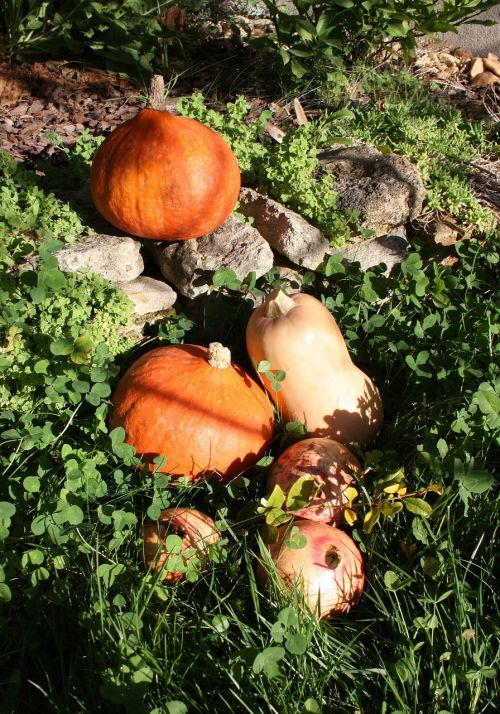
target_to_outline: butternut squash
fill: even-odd
[[[308,294],[298,293],[288,296],[278,289],[273,291],[263,303],[255,308],[247,325],[246,340],[248,353],[255,367],[263,360],[269,362],[271,371],[284,371],[286,375],[279,391],[273,390],[271,382],[265,372],[260,374],[265,387],[286,421],[298,421],[305,425],[308,436],[332,438],[346,445],[365,446],[374,440],[383,424],[383,408],[379,391],[370,379],[352,361],[337,323],[327,308],[316,298]]]

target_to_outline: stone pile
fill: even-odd
[[[216,230],[197,239],[173,242],[140,240],[118,232],[98,217],[95,227],[97,232],[61,249],[56,255],[61,271],[87,270],[104,276],[125,291],[134,304],[136,316],[146,322],[174,306],[178,296],[191,300],[210,291],[214,274],[222,268],[231,269],[240,281],[253,271],[258,278],[276,266],[282,276],[289,276],[294,286],[300,289],[302,269],[318,271],[332,253],[341,253],[345,261],[357,261],[363,270],[385,262],[387,273],[405,258],[409,248],[404,225],[421,214],[425,191],[417,169],[405,159],[394,154],[384,155],[373,147],[361,144],[348,147],[332,146],[320,156],[319,181],[323,171],[335,173],[339,208],[357,210],[362,227],[371,231],[373,237],[369,239],[356,238],[341,248],[332,248],[327,237],[298,214],[269,197],[247,187],[242,188],[237,216],[233,214]],[[90,192],[80,192],[72,197],[83,207],[91,208]]]

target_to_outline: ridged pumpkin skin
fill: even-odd
[[[265,374],[260,374],[264,384],[285,420],[304,423],[309,436],[331,438],[346,445],[353,444],[362,447],[374,440],[382,425],[383,411],[379,392],[369,377],[353,364],[338,325],[329,311],[321,302],[311,295],[299,293],[288,296],[276,289],[253,312],[248,323],[246,333],[247,351],[254,365],[267,359],[272,370],[284,370],[286,374],[280,391],[274,392]]]
[[[352,473],[361,476],[362,470],[358,461],[352,453],[339,442],[326,438],[309,438],[295,443],[288,447],[273,464],[269,472],[267,482],[267,490],[270,494],[278,484],[286,495],[298,479],[308,475],[314,479],[313,494],[305,507],[293,513],[296,518],[302,518],[337,526],[344,523],[345,506],[348,501],[345,492],[350,485],[354,485]]]
[[[152,350],[144,355],[132,365],[119,382],[112,397],[114,407],[110,420],[111,428],[121,426],[125,429],[126,441],[134,447],[145,463],[151,463],[160,453],[167,457],[162,472],[195,478],[207,471],[215,472],[223,482],[256,464],[271,441],[274,429],[273,409],[263,390],[241,367],[231,364],[223,369],[209,365],[207,347],[192,345],[170,345]]]
[[[240,173],[237,159],[224,139],[214,131],[196,120],[155,109],[143,109],[135,117],[116,128],[98,149],[92,163],[90,184],[93,201],[98,211],[108,222],[126,232],[147,239],[171,241],[197,238],[219,227],[231,213],[238,199],[240,187]]]

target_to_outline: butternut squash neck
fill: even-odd
[[[266,317],[272,318],[286,316],[291,309],[296,306],[292,298],[283,293],[281,289],[278,288],[271,292],[266,303],[265,312]]]

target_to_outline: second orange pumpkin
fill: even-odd
[[[219,473],[221,480],[227,480],[256,464],[272,440],[274,427],[273,409],[263,390],[242,368],[231,363],[229,350],[218,343],[212,343],[208,348],[195,345],[171,345],[152,350],[137,360],[120,380],[112,397],[114,408],[110,421],[111,429],[122,425],[126,434],[126,441],[133,446],[145,463],[151,463],[155,457],[161,454],[167,457],[163,472],[195,478],[207,471]]]

